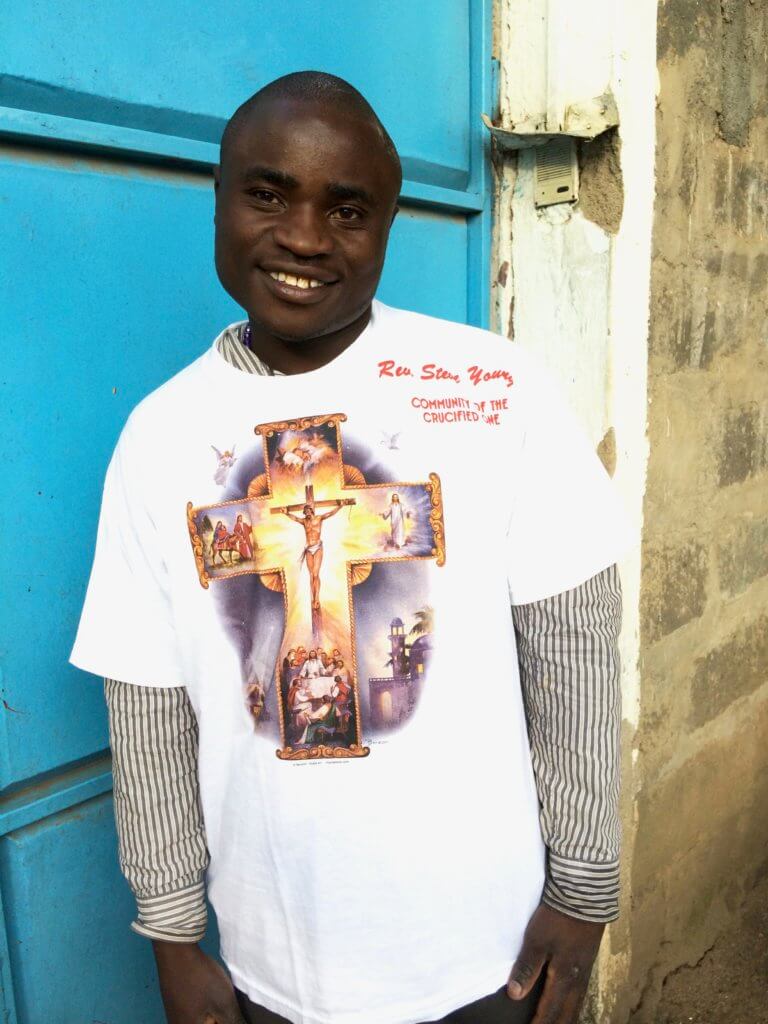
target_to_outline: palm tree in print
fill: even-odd
[[[434,615],[433,608],[427,605],[413,613],[416,620],[409,633],[408,638],[414,637],[415,638],[433,633],[434,623]]]

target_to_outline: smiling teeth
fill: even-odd
[[[298,277],[280,272],[269,272],[270,276],[275,280],[293,287],[304,289],[318,288],[324,286],[324,282],[314,279],[302,277]]]

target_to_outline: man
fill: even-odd
[[[324,674],[322,661],[315,649],[312,649],[302,667],[300,673],[300,677],[308,679],[314,679]]]
[[[287,696],[287,705],[293,732],[296,739],[300,738],[311,721],[312,703],[312,693],[307,679],[297,676],[290,685]]]
[[[398,154],[376,115],[356,90],[334,77],[308,71],[277,80],[242,106],[227,125],[216,175],[216,265],[222,283],[249,318],[225,330],[207,353],[144,402],[131,415],[108,471],[94,567],[72,661],[107,678],[121,864],[138,899],[136,930],[152,939],[169,1024],[290,1021],[294,1024],[415,1024],[428,1021],[574,1024],[606,921],[616,916],[618,883],[617,773],[619,588],[614,564],[625,542],[609,480],[549,381],[522,348],[487,332],[392,309],[374,300],[402,181]],[[244,697],[250,656],[266,659],[279,621],[283,637],[273,664],[301,644],[294,563],[271,510],[311,485],[334,501],[349,486],[361,501],[396,482],[413,515],[408,559],[370,544],[378,517],[359,514],[325,558],[322,648],[351,651],[355,738],[308,749],[276,734],[280,685],[273,675],[266,699],[277,712],[255,730]],[[396,610],[434,606],[435,625],[421,699],[404,726],[379,733],[359,689]],[[261,562],[210,575],[197,525],[221,502],[247,504]],[[466,444],[438,443],[421,409],[470,396],[505,400],[509,410],[498,427],[464,421]],[[280,445],[321,430],[328,454],[304,477],[269,476]],[[456,733],[450,709],[466,698],[465,679],[482,679],[484,697],[506,729]],[[211,436],[236,440],[242,477],[234,489],[203,491]],[[431,384],[380,373],[386,359],[417,368],[438,358],[459,379]],[[217,916],[226,971],[201,952],[205,884]],[[379,456],[381,432],[395,418],[410,442]],[[461,453],[480,441],[491,451],[481,474]],[[476,385],[464,368],[480,363],[500,372]],[[184,450],[171,466],[151,453]],[[290,693],[290,712],[305,703],[298,687]]]
[[[253,557],[252,547],[251,530],[250,524],[244,523],[242,514],[238,514],[236,520],[233,530],[233,535],[236,539],[239,553],[243,560],[250,559]]]
[[[212,552],[211,565],[215,564],[216,555],[219,554],[223,565],[225,561],[223,555],[223,550],[229,550],[228,544],[230,537],[227,529],[222,521],[218,521],[213,532],[212,543]]]
[[[323,556],[322,529],[323,522],[340,511],[343,504],[339,503],[336,507],[326,513],[318,515],[313,505],[308,504],[304,506],[302,518],[285,509],[280,510],[292,520],[303,526],[305,533],[306,545],[302,553],[301,559],[306,562],[310,577],[312,607],[316,610],[320,608],[320,571]]]
[[[405,545],[405,518],[409,517],[409,513],[405,512],[399,498],[399,494],[395,493],[391,496],[390,507],[386,512],[382,513],[382,518],[390,520],[390,529],[391,533],[390,542],[391,546],[399,550]]]
[[[344,665],[343,659],[339,656],[337,656],[331,661],[325,674],[333,676],[334,680],[341,678],[345,685],[349,685],[349,674]]]
[[[333,687],[331,691],[331,695],[340,729],[345,730],[348,728],[350,717],[350,705],[352,694],[352,687],[343,679],[341,675],[335,675]],[[337,664],[341,665],[343,663],[339,662]]]
[[[300,742],[311,744],[322,738],[326,737],[336,729],[336,707],[330,695],[324,695],[318,703],[318,707],[309,714],[309,721]]]

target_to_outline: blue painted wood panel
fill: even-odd
[[[111,793],[78,804],[67,810],[5,835],[0,840],[0,886],[5,927],[0,946],[0,955],[12,985],[4,1008],[22,1024],[158,1024],[164,1020],[150,944],[130,930],[136,907],[119,870]],[[204,945],[210,954],[217,955],[218,935],[213,918]]]
[[[103,474],[115,439],[130,409],[141,397],[204,350],[223,324],[242,315],[219,286],[214,273],[211,171],[224,119],[241,100],[275,75],[307,66],[339,73],[358,85],[377,108],[403,154],[406,180],[379,296],[387,302],[461,321],[481,323],[487,320],[490,224],[487,154],[479,114],[490,109],[489,8],[484,0],[430,0],[359,6],[340,0],[255,3],[236,0],[221,10],[158,0],[141,13],[114,0],[90,4],[29,2],[0,6],[0,205],[3,238],[0,319],[5,344],[0,406],[0,501],[26,537],[23,558],[5,581],[0,609],[0,1005],[9,1024],[103,1020],[161,1024],[148,945],[126,929],[134,907],[117,869],[105,717],[100,683],[66,665],[90,565]]]
[[[119,874],[111,799],[104,796],[5,836],[0,841],[0,874],[5,912],[8,953],[13,980],[17,1019],[24,1024],[90,1024],[95,1021],[123,1024],[159,1022],[163,1019],[160,999],[152,980],[151,946],[127,928],[132,913],[131,898]]]
[[[464,187],[470,163],[470,0],[390,0],[386,3],[353,4],[346,0],[327,0],[321,5],[293,0],[264,3],[238,3],[190,6],[166,1],[143,6],[139,18],[134,7],[119,0],[105,0],[89,5],[28,0],[24,4],[0,6],[0,64],[7,77],[0,90],[0,103],[114,123],[128,117],[132,126],[175,134],[180,128],[191,137],[218,142],[218,122],[257,88],[275,76],[302,68],[317,68],[341,75],[356,84],[374,105],[409,162],[409,177],[417,167],[419,179]]]
[[[442,211],[439,215],[432,211],[404,207],[399,211],[392,230],[387,260],[377,296],[384,302],[461,322],[468,319],[469,293],[467,282],[470,256],[469,231],[466,217]]]

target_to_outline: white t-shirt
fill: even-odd
[[[107,474],[94,565],[72,661],[82,669],[137,685],[186,686],[200,722],[200,793],[211,860],[207,884],[232,980],[253,1000],[300,1024],[409,1024],[439,1018],[503,985],[542,890],[544,861],[509,604],[534,601],[578,585],[615,561],[626,543],[623,522],[605,471],[551,384],[524,348],[487,332],[375,304],[369,326],[352,346],[326,367],[300,375],[261,377],[232,368],[213,348],[137,406],[126,424]]]

